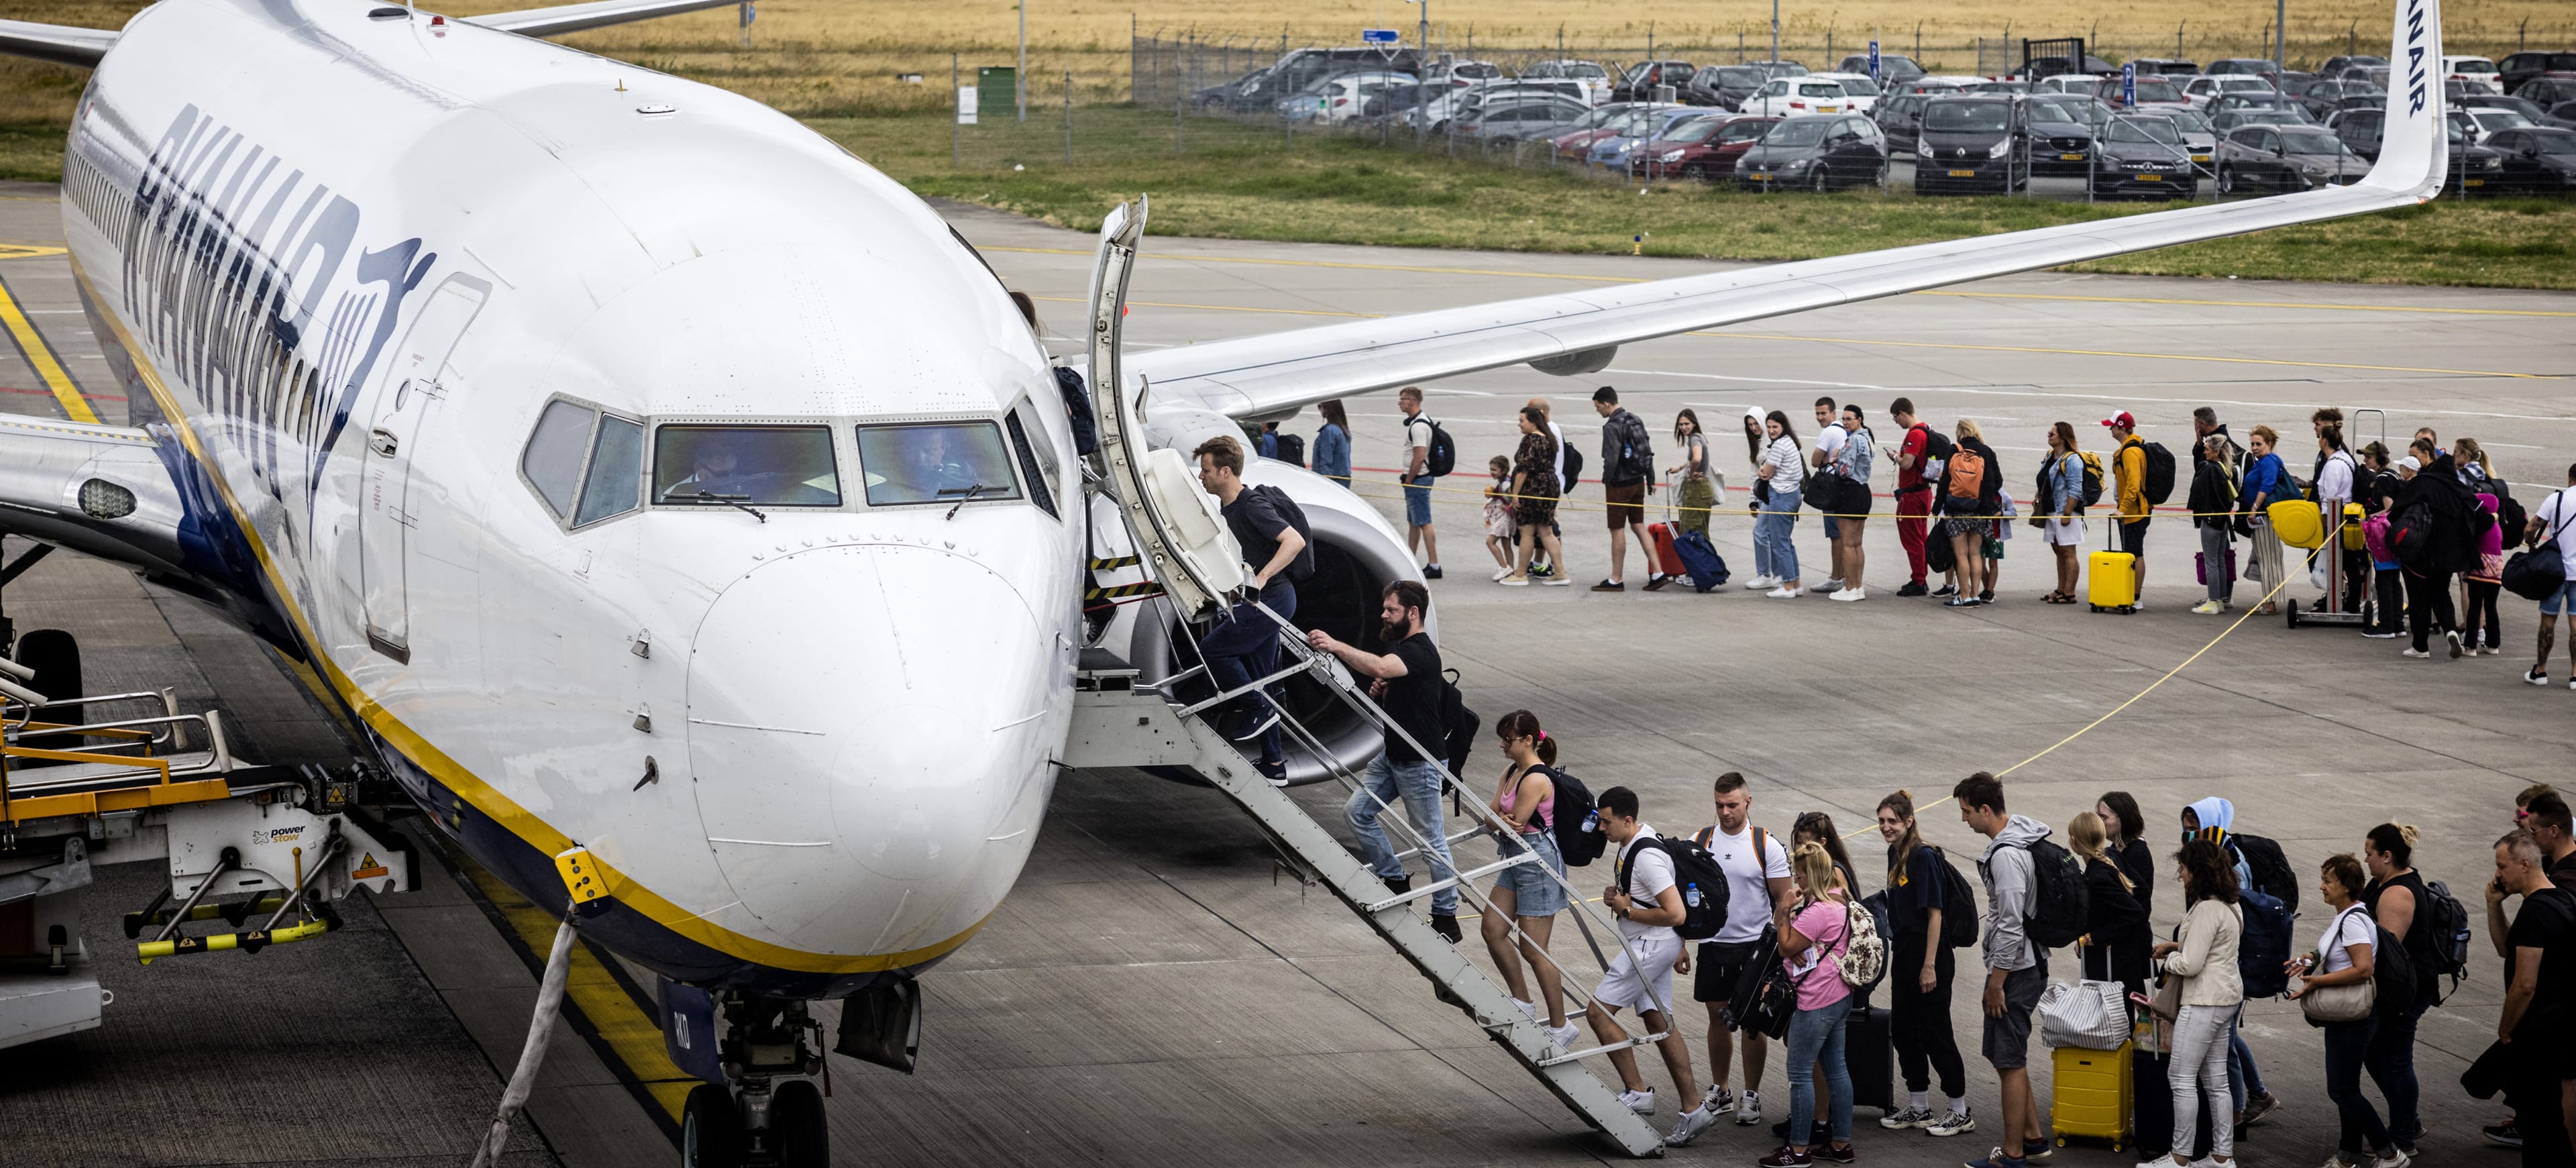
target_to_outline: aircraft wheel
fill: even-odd
[[[700,1084],[692,1089],[686,1099],[682,1123],[681,1151],[683,1168],[741,1168],[744,1162],[744,1142],[742,1125],[731,1091],[712,1084]]]
[[[782,1168],[825,1168],[829,1161],[828,1133],[821,1094],[812,1081],[798,1079],[780,1084],[774,1092],[771,1114],[771,1144]]]

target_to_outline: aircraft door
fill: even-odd
[[[413,514],[408,510],[410,475],[425,417],[447,393],[439,383],[455,345],[489,295],[489,284],[461,273],[449,277],[436,288],[406,334],[382,383],[392,388],[378,393],[376,410],[366,434],[358,506],[360,582],[366,636],[372,648],[398,661],[409,662],[409,637],[406,565]]]

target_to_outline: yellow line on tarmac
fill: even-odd
[[[1936,289],[1911,293],[1916,295],[2025,300],[2264,308],[2304,310],[2510,316],[2549,318],[2576,318],[2576,311],[2560,311],[2268,301],[1993,292]],[[1489,276],[1619,284],[1648,282],[1654,278],[1496,269],[1245,257],[1225,257],[1190,254],[1162,254],[1141,257],[1159,261],[1240,264]],[[1037,254],[1088,255],[1093,253],[1072,249],[990,246],[980,251]]]
[[[30,322],[4,281],[0,281],[0,320],[29,364],[54,394],[69,420],[96,425],[100,420],[63,367],[49,344]]]

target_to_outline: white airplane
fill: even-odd
[[[1084,589],[1144,578],[1089,562],[1136,548],[1117,503],[1088,489],[1047,352],[976,252],[907,190],[784,115],[737,95],[530,38],[731,1],[616,0],[476,18],[309,0],[162,0],[116,32],[0,21],[0,51],[93,67],[65,151],[62,221],[89,318],[132,406],[132,426],[0,419],[0,530],[100,556],[210,603],[276,647],[420,806],[471,855],[540,904],[564,898],[553,856],[586,847],[613,891],[586,935],[662,975],[682,1014],[780,1038],[785,1054],[710,1075],[747,1090],[690,1103],[718,1131],[767,1124],[769,1079],[819,1069],[805,1002],[846,997],[842,1045],[902,1064],[916,1024],[912,982],[989,921],[1029,856],[1066,741],[1078,656],[1097,647],[1164,676],[1177,623],[1148,604],[1086,615]],[[1130,354],[1114,384],[1143,404],[1143,442],[1159,455],[1316,402],[1522,362],[1561,376],[1600,370],[1623,343],[2091,258],[2420,203],[2444,183],[2437,0],[2398,0],[2385,150],[2367,179],[2348,187]],[[1289,465],[1262,461],[1246,477],[1288,489],[1312,517],[1325,562],[1299,623],[1364,628],[1384,582],[1416,573],[1396,531],[1348,491]],[[1344,764],[1375,752],[1377,732],[1349,720],[1320,727]],[[1299,757],[1292,777],[1321,778],[1326,760]]]

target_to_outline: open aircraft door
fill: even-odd
[[[452,350],[489,296],[490,285],[474,276],[451,275],[436,288],[408,330],[383,381],[366,435],[358,505],[360,581],[366,637],[374,649],[400,662],[409,660],[407,559],[415,516],[409,509],[411,467],[426,416],[446,394],[440,383]]]

